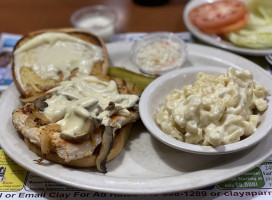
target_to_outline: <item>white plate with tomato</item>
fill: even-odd
[[[268,28],[272,28],[272,24],[263,24],[267,27],[256,27],[256,43],[251,38],[253,37],[242,36],[240,33],[248,32],[248,29],[252,29],[253,24],[259,26],[259,13],[252,12],[252,5],[250,8],[248,3],[254,4],[258,1],[256,0],[192,0],[186,5],[183,15],[184,22],[189,31],[195,36],[201,40],[211,45],[235,52],[241,54],[246,55],[263,56],[268,54],[272,54],[272,31]],[[264,34],[264,30],[267,32],[269,37],[265,37],[265,41],[261,41],[260,39]],[[260,0],[269,5],[272,1],[271,0]],[[234,42],[230,40],[230,36],[236,37],[236,41]],[[271,14],[267,9],[265,14]],[[267,5],[262,5],[263,9]],[[239,37],[235,36],[239,35]]]

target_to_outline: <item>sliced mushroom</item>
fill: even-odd
[[[68,134],[62,131],[60,135],[62,139],[72,142],[80,142],[85,140],[89,138],[94,129],[95,125],[94,119],[93,118],[89,118],[87,122],[85,123],[83,127],[80,131],[80,132],[73,134]]]
[[[103,119],[98,117],[94,118],[93,117],[94,123],[94,129],[98,128],[101,124]]]
[[[111,100],[108,104],[108,106],[104,109],[109,110],[113,110],[115,107],[115,103],[112,101]]]
[[[38,108],[39,111],[44,111],[45,108],[49,106],[48,105],[45,101],[47,98],[44,96],[42,96],[40,97],[35,100],[34,101],[33,103],[36,108]]]
[[[107,110],[109,111],[108,115],[109,117],[116,113],[118,113],[121,109],[122,111],[123,107],[116,105],[114,102],[110,101],[108,105],[108,106],[104,109]]]
[[[86,132],[80,132],[79,134],[75,135],[66,134],[62,132],[60,136],[61,136],[61,138],[70,142],[80,142],[85,140],[89,138],[91,134],[89,131],[84,131]]]
[[[102,137],[102,145],[98,157],[97,155],[96,163],[97,169],[101,172],[105,174],[107,172],[106,167],[106,165],[107,157],[113,145],[113,132],[112,127],[108,126],[106,126]]]
[[[70,107],[70,111],[66,113],[64,119],[60,121],[59,122],[63,125],[63,129],[61,135],[59,136],[64,139],[73,142],[80,142],[90,137],[90,136],[96,127],[99,126],[99,119],[96,119],[95,116],[90,115],[92,114],[84,107],[91,107],[95,106],[98,102],[98,100],[96,99],[88,99],[85,101],[81,102],[81,106],[72,106]],[[74,124],[73,122],[78,122]]]

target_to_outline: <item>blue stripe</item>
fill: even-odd
[[[19,39],[7,39],[6,41],[5,39],[4,46],[5,47],[14,47],[17,42]]]

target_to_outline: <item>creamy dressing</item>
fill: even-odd
[[[98,61],[103,60],[103,51],[101,47],[94,45],[83,40],[69,35],[64,33],[44,33],[35,37],[24,44],[15,51],[15,68],[16,72],[15,72],[17,80],[21,85],[20,72],[21,67],[32,67],[35,72],[39,76],[44,79],[53,79],[57,80],[59,77],[59,72],[61,72],[64,79],[70,76],[70,72],[75,69],[78,69],[77,74],[80,75],[86,75],[90,74],[93,65]]]
[[[190,85],[184,86],[181,90],[175,89],[168,95],[166,96],[165,103],[158,111],[156,117],[157,122],[163,131],[177,139],[188,143],[195,144],[216,146],[233,143],[238,141],[243,137],[247,137],[254,133],[259,122],[259,114],[253,113],[253,108],[261,112],[267,110],[267,100],[265,99],[268,94],[268,90],[261,85],[257,85],[253,80],[253,75],[247,70],[242,71],[229,68],[226,74],[211,75],[200,73],[197,76],[194,85]]]
[[[107,126],[115,126],[112,128],[118,129],[122,125],[113,123],[111,117],[115,114],[123,116],[129,115],[130,113],[128,109],[133,108],[138,104],[139,98],[137,95],[119,94],[116,83],[113,81],[108,81],[110,82],[100,80],[96,77],[92,76],[83,76],[81,77],[75,77],[70,81],[61,82],[60,86],[52,89],[47,92],[52,94],[52,97],[46,100],[47,106],[43,112],[48,119],[52,122],[60,125],[63,133],[69,135],[76,135],[84,131],[92,131],[97,124]]]

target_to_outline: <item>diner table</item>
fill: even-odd
[[[67,28],[72,27],[70,19],[72,14],[77,10],[87,6],[104,5],[116,11],[117,15],[117,20],[115,26],[115,38],[119,43],[122,38],[126,40],[129,36],[135,40],[144,34],[148,33],[161,31],[172,32],[178,35],[189,43],[196,43],[201,45],[210,46],[210,45],[200,40],[190,33],[183,20],[183,12],[185,7],[189,0],[143,1],[123,0],[18,0],[0,0],[0,34],[11,34],[12,38],[15,35],[18,39],[23,35],[33,31],[45,29]],[[216,199],[220,200],[231,199],[271,199],[272,193],[272,158],[268,158],[261,164],[248,172],[236,177],[232,177],[225,182],[203,188],[199,188],[189,191],[180,191],[149,194],[144,195],[117,193],[109,193],[101,191],[79,189],[46,179],[39,176],[22,168],[14,162],[9,157],[0,146],[0,167],[5,167],[14,171],[8,172],[11,174],[17,174],[14,183],[6,177],[6,180],[1,180],[1,172],[0,175],[0,199],[106,199],[192,199]],[[245,55],[238,55],[257,64],[270,73],[270,67],[263,56]],[[228,188],[228,184],[233,186]]]
[[[163,4],[155,6],[146,6],[136,3],[132,0],[76,0],[59,0],[55,1],[51,0],[36,0],[38,1],[28,0],[23,1],[15,0],[0,0],[0,32],[5,32],[22,34],[41,29],[67,27],[71,27],[70,16],[78,9],[86,6],[99,5],[105,5],[117,11],[118,19],[116,26],[116,33],[143,32],[165,31],[178,32],[187,31],[182,19],[183,10],[186,4],[190,0],[170,0]]]

